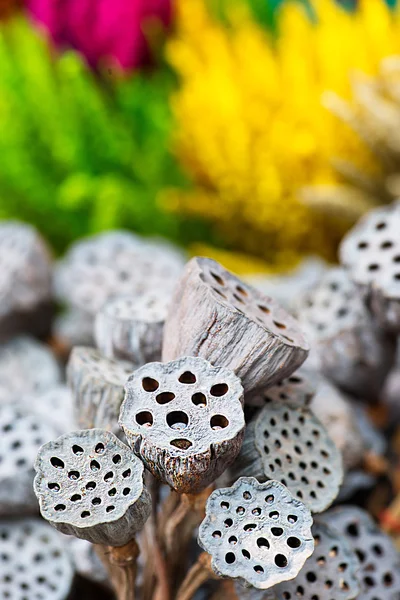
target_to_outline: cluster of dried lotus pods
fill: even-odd
[[[327,268],[318,263],[318,274],[309,273],[311,286],[301,277],[271,282],[258,280],[259,290],[208,258],[195,257],[185,265],[183,253],[162,241],[142,239],[126,231],[104,233],[76,243],[62,260],[53,264],[45,244],[33,229],[14,222],[0,226],[0,367],[0,598],[19,600],[137,599],[150,600],[231,599],[278,600],[400,600],[400,559],[393,540],[386,531],[400,531],[400,477],[397,471],[396,433],[400,426],[397,338],[400,333],[400,208],[396,204],[367,214],[343,240],[340,250],[341,267]],[[279,302],[260,291],[275,288]],[[66,310],[53,319],[55,301]]]

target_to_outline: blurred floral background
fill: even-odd
[[[148,235],[163,235],[197,253],[209,254],[237,271],[282,271],[295,265],[304,256],[315,253],[334,261],[338,240],[363,212],[400,194],[400,9],[390,0],[112,0],[0,0],[0,218],[17,218],[35,224],[59,254],[77,237],[110,228],[126,228]]]

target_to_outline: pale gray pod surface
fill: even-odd
[[[244,431],[243,390],[240,380],[232,371],[219,367],[214,367],[202,358],[184,357],[169,363],[150,363],[135,371],[129,378],[126,385],[126,395],[121,410],[119,422],[133,450],[143,461],[148,469],[158,478],[180,492],[190,493],[199,491],[217,478],[236,457],[240,449]]]
[[[270,386],[293,373],[306,359],[309,347],[296,321],[276,302],[245,283],[211,259],[196,257],[187,264],[175,292],[164,328],[163,360],[167,361],[183,356],[201,356],[213,364],[231,369],[240,377],[246,393],[254,389]]]
[[[104,566],[99,557],[96,553],[94,545],[87,541],[82,539],[71,537],[65,538],[68,543],[68,550],[69,550],[75,571],[87,579],[104,585],[108,587],[110,586],[109,576]]]
[[[143,463],[132,454],[130,449],[111,433],[100,429],[92,429],[72,432],[42,446],[35,461],[35,469],[37,473],[34,483],[34,489],[38,499],[42,516],[59,531],[95,543],[114,546],[122,546],[129,542],[143,526],[151,511],[151,499],[143,482]]]
[[[93,315],[72,307],[57,316],[54,320],[52,330],[54,337],[63,344],[68,351],[75,346],[94,346],[94,319]]]
[[[309,405],[316,392],[320,376],[308,368],[306,363],[287,378],[279,382],[274,386],[245,395],[245,405],[255,407],[262,407],[271,402],[277,402],[286,401],[301,406],[305,406]]]
[[[199,529],[199,545],[212,556],[212,567],[216,574],[225,577],[237,578],[240,582],[261,589],[267,589],[283,581],[291,579],[297,575],[314,548],[314,543],[311,532],[312,518],[310,512],[303,503],[294,498],[284,486],[275,480],[262,484],[253,478],[240,478],[232,487],[216,489],[210,496],[206,506],[206,516]]]

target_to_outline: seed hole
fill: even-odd
[[[162,392],[156,396],[156,401],[157,403],[162,405],[166,404],[170,402],[175,398],[175,394],[174,394],[170,392]]]
[[[247,524],[243,527],[244,531],[248,532],[252,531],[256,529],[256,524],[252,523],[248,524]]]
[[[96,460],[92,460],[90,464],[90,467],[93,472],[96,472],[100,470],[100,465]]]
[[[242,515],[245,513],[245,508],[240,506],[236,509],[237,514]]]
[[[280,568],[284,568],[287,566],[288,562],[286,557],[282,554],[277,554],[275,557],[274,561],[277,567],[278,566]]]
[[[260,574],[264,573],[264,570],[262,566],[261,565],[257,565],[253,567],[254,571],[258,574]]]
[[[106,508],[106,512],[109,513],[115,510],[115,506],[111,505],[110,505]]]
[[[238,294],[234,293],[233,296],[236,301],[242,304],[244,304],[244,301]]]
[[[220,539],[222,536],[222,535],[221,531],[215,531],[212,533],[212,537],[216,539]]]
[[[225,510],[228,510],[229,508],[229,503],[224,501],[219,505]]]
[[[263,312],[267,314],[271,313],[270,312],[270,310],[267,306],[263,305],[258,305],[258,308]]]
[[[247,550],[243,549],[242,551],[242,555],[245,556],[243,557],[249,560],[251,557],[250,553]]]
[[[117,465],[121,463],[121,456],[118,454],[114,455],[114,456],[112,460],[115,465]]]
[[[230,552],[225,555],[225,561],[229,564],[233,564],[236,560],[235,554],[231,552]]]
[[[148,411],[142,411],[138,413],[137,413],[135,417],[137,423],[141,426],[147,427],[151,427],[153,424],[153,415]]]
[[[236,545],[237,541],[238,541],[236,537],[235,536],[231,536],[228,540],[229,544],[234,545]]]
[[[272,495],[268,495],[265,499],[265,500],[268,504],[272,504],[274,501],[274,496]]]
[[[210,391],[211,395],[215,396],[216,397],[220,397],[224,395],[228,392],[228,385],[225,383],[219,383],[221,384],[216,384],[211,387]]]
[[[63,504],[59,504],[54,507],[55,511],[60,512],[65,510],[66,508],[67,507]]]
[[[86,488],[88,491],[93,490],[96,488],[96,483],[91,481],[86,484]]]
[[[116,495],[117,491],[115,487],[113,488],[108,491],[108,495],[111,497],[114,497]]]
[[[372,264],[371,263],[368,267],[368,270],[371,271],[375,271],[379,270],[379,265],[376,263]]]
[[[210,421],[210,425],[213,430],[218,430],[226,428],[229,424],[228,420],[225,416],[221,415],[213,415]]]
[[[289,537],[286,542],[289,547],[293,549],[299,548],[301,544],[300,540],[296,537]]]
[[[283,529],[279,527],[273,527],[271,528],[271,532],[274,536],[278,537],[282,535],[283,533]]]
[[[189,420],[188,416],[185,412],[181,411],[174,411],[166,415],[166,419],[168,426],[172,429],[177,430],[181,430],[187,427]]]
[[[257,539],[257,546],[260,548],[270,549],[270,545],[268,541],[268,540],[263,537],[261,537]]]
[[[52,457],[49,462],[53,465],[52,466],[58,469],[63,469],[65,465],[63,461],[60,459],[56,457]]]
[[[70,471],[68,474],[68,478],[72,480],[78,480],[80,477],[80,473],[77,471]]]
[[[104,477],[104,481],[108,483],[109,482],[113,479],[114,475],[114,473],[112,472],[108,472]],[[94,489],[93,487],[92,489]]]
[[[103,454],[105,450],[104,444],[100,443],[98,443],[95,448],[95,452],[99,454]]]
[[[227,528],[231,527],[233,524],[233,520],[229,518],[225,520],[224,523]]]
[[[366,242],[359,242],[358,244],[358,248],[361,249],[366,249],[368,247],[368,243]]]
[[[210,271],[211,276],[212,276],[217,283],[222,286],[226,285],[225,284],[224,280],[216,273],[212,271]]]
[[[192,446],[192,442],[189,441],[189,440],[182,438],[180,439],[175,439],[170,442],[170,444],[182,450],[186,450],[190,448]]]
[[[57,492],[60,491],[60,485],[56,483],[48,483],[48,488],[53,491]]]
[[[129,495],[130,491],[131,491],[130,488],[126,487],[128,488],[124,488],[123,491],[123,495],[125,496]]]
[[[282,329],[286,329],[286,325],[282,323],[275,321],[273,321],[274,324],[277,328]]]
[[[149,392],[153,392],[157,390],[159,386],[159,382],[154,379],[149,377],[145,377],[142,381],[142,386],[145,391]]]
[[[380,244],[381,249],[388,249],[393,247],[393,243],[390,241],[385,241]]]
[[[82,455],[84,452],[83,448],[78,445],[73,445],[72,448],[73,453],[78,456]]]
[[[96,506],[101,504],[101,498],[97,497],[92,499],[92,504]]]
[[[273,511],[269,513],[269,518],[273,519],[275,520],[279,518],[279,514],[278,511]]]
[[[179,380],[179,382],[186,384],[192,384],[196,383],[196,377],[192,372],[188,371],[185,372],[180,375]]]
[[[193,395],[191,399],[194,405],[202,407],[204,407],[207,405],[207,401],[206,397],[203,393],[199,392]]]
[[[246,491],[243,494],[243,498],[246,500],[251,500],[252,496],[250,492]]]
[[[71,501],[74,502],[80,501],[82,498],[83,497],[79,494],[75,494],[71,497]]]
[[[378,230],[382,230],[386,228],[386,223],[384,222],[378,222],[380,223],[376,224],[376,229]]]

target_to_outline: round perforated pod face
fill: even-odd
[[[240,478],[232,487],[216,489],[209,497],[206,507],[206,516],[199,529],[199,545],[212,556],[212,568],[218,575],[238,579],[259,589],[266,589],[296,576],[313,551],[314,543],[311,532],[312,518],[310,512],[303,503],[294,498],[284,486],[276,481],[260,484],[255,478]]]
[[[66,600],[71,589],[74,572],[65,542],[61,535],[40,519],[13,520],[0,521],[0,597],[5,600]]]
[[[307,406],[311,401],[316,391],[319,379],[319,376],[304,366],[303,366],[287,378],[279,382],[275,385],[269,388],[249,394],[245,395],[245,404],[254,407],[262,407],[272,402],[277,402],[286,401],[301,406]]]
[[[283,402],[266,405],[248,426],[241,451],[232,468],[232,479],[241,476],[253,476],[262,481],[275,478],[288,488],[292,494],[307,505],[313,513],[325,510],[336,499],[343,477],[342,461],[340,453],[323,426],[310,410]]]
[[[166,295],[153,291],[148,291],[142,294],[134,296],[118,296],[109,300],[97,314],[95,324],[95,336],[97,346],[105,357],[127,360],[140,366],[146,363],[161,359],[161,349],[164,323],[170,298]]]
[[[219,476],[238,455],[244,432],[243,389],[239,378],[229,370],[213,366],[202,358],[185,357],[169,363],[149,363],[133,373],[126,384],[126,395],[122,407],[119,421],[132,448],[153,474],[179,492],[195,492],[207,486]]]
[[[133,368],[130,363],[105,358],[96,349],[85,347],[77,347],[72,350],[67,367],[67,381],[72,391],[75,408],[75,419],[81,428],[100,427],[117,433],[119,432],[118,419],[120,408],[124,395],[124,385]]]
[[[364,303],[357,287],[349,278],[347,273],[342,268],[333,268],[326,272],[315,287],[307,292],[297,301],[296,314],[300,324],[312,344],[311,359],[331,381],[343,389],[364,398],[375,398],[381,387],[393,363],[395,355],[395,340],[376,327]]]
[[[93,429],[70,433],[42,446],[35,461],[35,469],[37,473],[34,483],[34,489],[38,499],[42,516],[61,532],[99,544],[121,546],[129,542],[143,526],[150,513],[151,507],[151,500],[143,482],[143,465],[132,453],[129,448],[111,433],[98,429]]]
[[[307,356],[309,347],[296,321],[277,303],[243,282],[214,261],[206,258],[194,258],[187,265],[173,297],[164,329],[163,350],[163,360],[171,360],[184,355],[201,356],[213,364],[231,369],[240,377],[246,392],[271,385],[287,377],[301,365]]]
[[[341,262],[348,272],[350,277],[361,289],[376,320],[388,330],[396,333],[400,333],[400,202],[395,202],[389,206],[381,207],[371,211],[361,219],[356,225],[344,238],[340,247],[340,258]]]
[[[4,403],[0,408],[0,515],[20,514],[37,512],[37,502],[32,487],[34,475],[33,460],[40,446],[53,437],[58,432],[53,426],[38,415],[28,413],[24,407]]]
[[[359,569],[357,575],[361,591],[359,597],[363,600],[397,600],[400,596],[400,566],[399,555],[389,537],[379,529],[368,513],[355,506],[343,506],[329,511],[321,517],[326,524],[337,532],[340,536],[348,541],[359,561]]]

